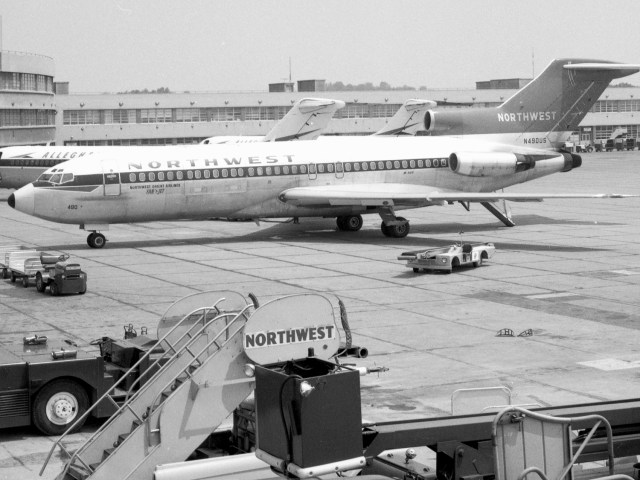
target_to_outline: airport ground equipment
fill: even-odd
[[[77,422],[81,422],[102,402],[110,402],[116,411],[73,455],[66,449],[64,443],[66,432],[54,445],[46,462],[58,446],[69,456],[69,460],[59,478],[74,479],[125,478],[151,478],[151,472],[159,462],[186,459],[251,392],[253,380],[244,374],[244,366],[247,362],[242,343],[243,328],[253,306],[236,292],[206,292],[187,297],[171,306],[160,321],[157,345],[142,355],[129,371],[123,372],[120,378]],[[145,374],[132,378],[130,372],[148,363]],[[125,398],[122,404],[113,399],[118,393]]]
[[[14,251],[26,250],[25,246],[18,244],[12,244],[6,243],[4,244],[0,244],[0,267],[2,270],[2,278],[4,279],[9,278],[9,267],[8,265],[7,254]]]
[[[83,271],[78,263],[71,263],[64,261],[58,261],[49,268],[37,272],[35,278],[37,291],[44,293],[48,285],[52,296],[73,293],[85,294],[87,287],[87,274]]]
[[[24,269],[24,261],[30,258],[37,258],[40,253],[36,251],[23,249],[24,250],[16,250],[5,252],[5,268],[7,272],[5,278],[10,278],[12,283],[15,283],[17,279],[22,277],[20,271]]]
[[[103,358],[79,348],[71,341],[50,341],[45,337],[33,335],[24,338],[23,344],[10,347],[5,345],[0,346],[0,428],[34,425],[42,432],[50,435],[61,434],[79,417],[106,391],[113,382],[113,378],[105,372],[105,365]],[[96,406],[94,413],[97,417],[109,416],[113,411],[112,406],[102,403]]]
[[[405,267],[412,268],[415,273],[431,270],[451,273],[455,267],[470,266],[477,267],[482,265],[483,261],[488,259],[495,253],[495,247],[493,243],[459,243],[448,246],[430,248],[405,252],[398,256],[398,260],[403,260],[407,262]]]
[[[11,281],[14,282],[20,279],[24,288],[28,287],[30,282],[35,282],[37,287],[37,277],[45,278],[47,282],[55,269],[57,263],[66,261],[70,256],[67,254],[54,254],[24,250],[8,253]]]

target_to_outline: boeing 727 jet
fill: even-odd
[[[409,221],[395,214],[399,210],[458,202],[468,207],[469,202],[480,202],[509,226],[513,221],[493,205],[499,201],[540,201],[545,198],[608,198],[625,196],[616,194],[566,194],[506,193],[498,190],[557,172],[567,172],[582,165],[580,156],[558,150],[612,80],[640,71],[640,66],[591,60],[569,59],[554,61],[533,81],[499,107],[483,110],[478,117],[483,124],[470,129],[465,120],[448,122],[454,136],[397,138],[347,137],[327,138],[320,142],[261,142],[249,144],[122,148],[93,155],[92,160],[74,159],[47,170],[37,181],[9,195],[8,204],[20,211],[51,221],[78,225],[91,233],[86,241],[93,248],[104,247],[106,240],[104,234],[111,224],[162,220],[222,217],[251,219],[285,217],[317,217],[336,216],[339,230],[356,231],[362,227],[362,214],[378,213],[382,220],[381,229],[384,235],[399,238],[409,234]]]

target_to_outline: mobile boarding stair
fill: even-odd
[[[156,464],[186,459],[207,437],[253,390],[253,379],[243,374],[243,367],[247,362],[242,343],[242,330],[254,305],[235,292],[206,292],[187,297],[176,303],[165,313],[158,327],[158,343],[143,356],[132,369],[147,361],[152,361],[148,376],[140,375],[136,381],[145,380],[138,390],[133,391],[136,385],[131,385],[125,394],[122,389],[126,374],[82,417],[87,415],[101,402],[112,402],[118,410],[72,455],[63,444],[66,435],[75,428],[75,424],[54,444],[40,473],[43,473],[56,447],[61,448],[70,458],[58,478],[62,480],[107,479],[150,479]],[[125,401],[120,405],[113,398],[124,393]]]

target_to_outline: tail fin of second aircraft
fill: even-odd
[[[520,130],[540,132],[570,132],[576,130],[579,124],[613,79],[623,77],[640,71],[640,66],[605,61],[578,59],[560,59],[552,61],[546,69],[527,85],[498,107],[498,121],[503,124],[512,123],[519,123]]]
[[[310,140],[315,139],[325,130],[335,111],[345,106],[344,102],[339,100],[316,98],[303,98],[295,103],[291,109],[273,129],[265,136],[264,141]]]

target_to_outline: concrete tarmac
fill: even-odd
[[[0,189],[0,243],[16,243],[70,253],[89,275],[87,294],[53,297],[5,280],[0,282],[0,344],[14,344],[29,334],[78,339],[88,348],[88,341],[106,335],[122,337],[124,325],[146,326],[153,335],[157,321],[168,306],[185,295],[206,290],[236,290],[244,295],[252,291],[262,303],[280,296],[308,291],[336,295],[345,302],[356,344],[368,347],[370,357],[356,361],[360,366],[386,366],[389,372],[361,378],[363,417],[374,422],[451,415],[454,390],[502,386],[510,388],[513,404],[550,406],[633,398],[640,392],[640,198],[559,200],[510,204],[516,227],[508,228],[478,204],[468,212],[459,205],[409,210],[401,214],[411,221],[411,233],[406,239],[390,239],[381,235],[379,215],[367,215],[361,232],[337,232],[334,219],[300,219],[300,224],[211,221],[160,222],[111,226],[106,247],[96,251],[86,246],[86,233],[73,226],[50,223],[14,211],[5,203],[10,191]],[[584,154],[581,168],[514,187],[508,191],[640,194],[640,151]],[[0,432],[0,479],[53,479],[63,464],[58,452],[42,478],[37,474],[54,439],[41,436],[31,428],[18,428]],[[452,274],[415,274],[395,258],[404,250],[455,243],[461,239],[470,242],[495,242],[496,254],[480,268],[462,269]],[[94,421],[69,438],[68,447],[73,450],[98,427]],[[457,413],[485,405],[458,399],[453,407]],[[515,337],[496,336],[501,329],[513,330]],[[531,336],[516,336],[530,330]]]

